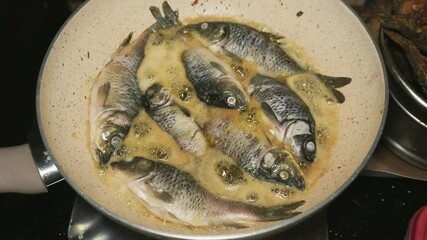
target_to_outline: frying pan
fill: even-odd
[[[223,231],[209,231],[173,225],[141,212],[143,207],[125,193],[101,180],[99,171],[92,157],[89,147],[88,123],[91,80],[109,60],[109,56],[129,32],[135,32],[134,37],[155,22],[148,9],[151,5],[160,6],[162,1],[120,0],[89,0],[69,20],[60,31],[51,46],[40,73],[37,91],[37,114],[44,144],[61,174],[75,190],[80,195],[104,214],[118,222],[137,231],[151,235],[180,239],[214,239],[251,238],[260,237],[287,229],[302,221],[321,209],[345,189],[361,170],[374,150],[384,125],[388,100],[388,87],[382,61],[377,48],[365,27],[354,13],[340,0],[316,1],[305,0],[285,1],[262,1],[240,0],[236,1],[200,0],[196,3],[189,0],[169,0],[171,7],[178,10],[181,17],[194,17],[202,15],[231,16],[242,17],[265,25],[295,42],[307,51],[314,63],[324,75],[352,77],[352,83],[340,89],[346,97],[346,101],[340,106],[339,119],[335,127],[338,132],[337,142],[331,150],[330,164],[324,174],[307,191],[306,202],[300,209],[302,213],[290,219],[269,223],[260,223],[246,229],[230,229]]]

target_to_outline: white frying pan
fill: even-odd
[[[89,148],[88,120],[91,80],[109,60],[109,56],[128,33],[134,31],[136,36],[155,22],[148,9],[152,5],[160,7],[162,1],[122,0],[91,0],[86,3],[64,26],[55,39],[45,59],[38,83],[37,106],[38,119],[45,145],[62,175],[79,194],[102,212],[114,220],[143,233],[174,238],[197,239],[254,238],[286,229],[305,219],[326,205],[348,186],[361,170],[372,153],[379,139],[385,118],[388,100],[388,88],[382,62],[377,49],[365,27],[350,9],[339,0],[318,1],[310,0],[276,0],[266,1],[238,0],[234,1],[200,0],[193,6],[191,0],[168,0],[174,10],[178,10],[180,17],[193,17],[204,15],[238,16],[261,23],[294,41],[307,52],[324,75],[352,77],[352,83],[340,89],[346,97],[346,101],[341,105],[339,115],[337,144],[332,148],[330,164],[327,170],[309,190],[301,214],[293,218],[277,222],[261,224],[246,229],[208,232],[204,230],[173,226],[141,212],[141,207],[126,198],[125,194],[102,182]]]

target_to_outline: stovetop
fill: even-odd
[[[35,89],[38,73],[43,58],[52,39],[60,27],[70,14],[70,8],[79,0],[0,0],[0,28],[2,32],[0,39],[0,56],[1,88],[0,101],[2,103],[0,123],[0,147],[16,145],[26,142],[27,136],[32,124],[35,120]],[[309,220],[300,226],[287,232],[276,235],[272,239],[282,239],[299,231],[303,231],[293,236],[303,236],[308,230],[323,229],[327,230],[328,238],[332,240],[339,239],[403,239],[411,216],[418,209],[427,204],[427,182],[400,178],[383,178],[364,176],[358,176],[350,186],[317,216],[314,223]],[[64,181],[49,188],[49,193],[34,195],[12,194],[0,194],[0,239],[33,240],[68,239],[68,230],[73,209],[90,207],[79,199],[71,187]],[[98,213],[88,213],[93,218],[103,219]],[[89,239],[82,235],[76,234],[77,239]],[[74,217],[71,226],[77,223]],[[288,238],[303,240],[305,238]]]
[[[427,203],[427,182],[400,178],[384,178],[359,176],[344,192],[325,209],[323,219],[326,218],[328,236],[330,240],[349,239],[377,240],[382,239],[403,239],[406,232],[407,225],[413,213]],[[32,240],[68,239],[68,230],[73,209],[77,195],[67,183],[63,181],[51,187],[48,194],[29,195],[15,194],[0,194],[0,239]],[[287,232],[276,235],[273,239],[282,239],[286,236]],[[81,204],[80,208],[90,207]],[[95,218],[100,217],[96,214],[92,213]],[[140,239],[149,239],[142,235]],[[303,240],[305,238],[296,238]]]
[[[68,231],[68,238],[71,240],[79,240],[96,239],[102,237],[103,240],[115,240],[119,239],[134,240],[151,240],[155,238],[133,231],[105,217],[92,207],[84,200],[80,197],[76,197],[71,215],[69,228]],[[328,233],[326,213],[325,211],[321,211],[303,222],[285,232],[271,236],[263,237],[264,240],[277,240],[281,239],[294,240],[328,240]]]

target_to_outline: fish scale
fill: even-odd
[[[245,110],[248,105],[248,96],[239,82],[234,75],[232,69],[208,49],[201,48],[187,50],[183,53],[182,58],[186,72],[187,77],[194,87],[196,91],[198,98],[207,105],[223,108]]]
[[[137,177],[127,183],[130,188],[152,212],[163,219],[167,219],[173,221],[178,221],[185,224],[194,226],[221,225],[227,225],[245,227],[245,222],[268,221],[275,221],[290,218],[300,213],[294,210],[305,203],[300,201],[285,204],[273,207],[265,207],[247,203],[224,199],[216,196],[205,188],[199,185],[197,181],[188,173],[175,167],[163,163],[141,158],[135,158],[130,161],[115,162],[110,165],[115,169],[119,169]]]
[[[230,120],[226,119],[216,118],[208,122],[204,128],[207,135],[213,139],[215,146],[234,160],[238,166],[244,170],[256,179],[273,183],[280,184],[301,189],[305,189],[305,181],[299,168],[294,160],[288,152],[281,148],[274,147],[251,134],[231,124]]]
[[[228,26],[229,29],[227,33],[228,35],[227,40],[223,42],[223,47],[228,51],[242,58],[245,58],[259,64],[259,71],[262,73],[268,73],[270,72],[288,75],[291,74],[303,73],[305,71],[299,66],[282,50],[277,42],[272,41],[270,35],[245,25],[230,23]]]
[[[290,89],[285,85],[278,82],[270,78],[264,77],[258,75],[253,78],[250,83],[249,87],[252,91],[251,95],[253,95],[260,103],[265,102],[273,111],[275,116],[280,123],[291,120],[303,120],[307,121],[314,122],[309,110],[305,103]]]
[[[234,130],[229,128],[228,124],[223,124],[215,133],[226,132],[228,137],[223,137],[219,134],[215,134],[215,136],[218,141],[217,145],[220,145],[222,149],[224,149],[226,154],[237,161],[240,166],[247,171],[251,172],[255,169],[254,165],[258,166],[260,160],[262,156],[261,154],[266,152],[270,147],[266,145],[261,143],[253,136],[248,133],[243,132]]]
[[[332,97],[329,100],[340,103],[345,102],[345,96],[336,89],[345,86],[351,82],[351,78],[345,77],[333,77],[324,75],[314,72],[299,65],[295,60],[291,58],[283,48],[278,40],[282,37],[266,32],[260,31],[247,25],[230,22],[213,21],[187,25],[183,27],[182,32],[189,33],[195,33],[195,37],[200,37],[204,39],[204,44],[216,53],[226,55],[235,60],[244,60],[256,64],[259,73],[267,76],[276,77],[287,77],[305,73],[309,73],[314,74],[327,89]]]
[[[91,93],[90,114],[90,132],[91,136],[90,147],[94,159],[101,164],[107,163],[115,151],[122,143],[129,130],[132,120],[138,113],[142,105],[141,99],[141,95],[136,78],[136,73],[139,65],[144,58],[144,50],[148,38],[156,26],[153,26],[139,35],[133,42],[130,42],[132,37],[132,33],[127,36],[116,51],[112,54],[111,59],[100,72],[96,78],[92,87]]]
[[[281,141],[283,141],[285,145],[292,147],[294,153],[302,164],[304,159],[310,162],[314,160],[316,154],[315,135],[315,122],[306,104],[290,89],[285,85],[272,78],[258,74],[251,79],[249,87],[251,94],[256,100],[260,102],[265,113],[276,126],[274,133],[275,137]]]
[[[170,91],[163,87],[162,85],[155,83],[147,89],[144,99],[145,100],[147,112],[152,118],[161,128],[172,136],[183,149],[195,155],[200,156],[204,154],[207,148],[207,142],[201,130],[191,117],[187,115],[181,107],[171,98]]]

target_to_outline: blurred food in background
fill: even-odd
[[[357,9],[362,19],[364,20],[372,34],[378,40],[381,27],[390,40],[397,44],[398,48],[403,54],[403,58],[396,61],[405,71],[410,72],[406,78],[408,81],[415,80],[421,93],[422,91],[427,98],[427,0],[401,0],[381,1],[377,1]],[[407,61],[407,65],[399,64]]]

